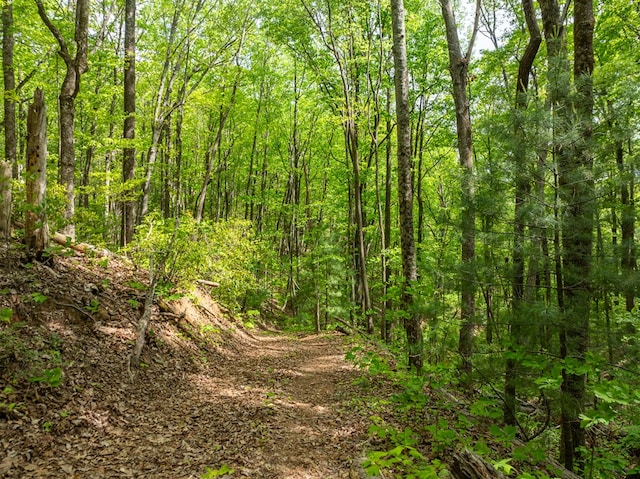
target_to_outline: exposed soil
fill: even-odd
[[[142,358],[142,368],[128,373],[128,358],[135,339],[145,276],[124,262],[79,256],[56,258],[52,267],[24,263],[21,253],[4,248],[0,253],[0,307],[11,309],[11,317],[0,322],[0,478],[185,478],[218,477],[213,470],[225,477],[280,478],[354,478],[363,475],[358,465],[365,449],[367,417],[350,407],[350,400],[359,393],[353,383],[360,373],[344,361],[345,344],[338,335],[300,336],[247,332],[202,292],[173,304],[173,314],[155,310]],[[62,371],[62,384],[55,385],[56,371]],[[223,467],[234,470],[222,475]]]

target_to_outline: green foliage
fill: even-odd
[[[89,312],[94,313],[98,312],[100,308],[100,304],[98,300],[96,299],[92,299],[89,305],[85,306],[85,307]]]
[[[206,472],[201,475],[201,479],[210,479],[226,475],[230,475],[234,473],[234,469],[227,466],[228,465],[224,465],[217,469],[214,469],[207,467]]]
[[[434,451],[438,451],[443,452],[452,448],[461,438],[456,428],[450,426],[450,424],[448,420],[440,418],[433,424],[427,425],[423,428],[431,434],[432,442]]]
[[[10,322],[11,319],[13,314],[13,310],[11,308],[3,307],[1,308],[0,309],[0,321],[5,322]]]
[[[137,309],[139,308],[140,304],[140,302],[135,299],[128,299],[127,302],[132,308]]]
[[[38,292],[34,292],[29,295],[31,299],[34,303],[39,304],[44,303],[48,298],[47,296],[42,294]]]
[[[502,428],[494,424],[490,426],[490,431],[495,440],[499,442],[506,447],[510,446],[513,442],[516,436],[517,430],[514,426],[507,425]]]
[[[384,375],[390,372],[389,366],[386,360],[374,351],[369,351],[361,346],[354,346],[345,354],[345,359],[355,364],[359,368],[367,371],[369,374],[374,376],[379,374]]]
[[[482,397],[471,404],[470,411],[473,415],[481,417],[486,417],[492,419],[500,419],[503,415],[502,404],[498,400],[490,398]]]
[[[251,224],[243,221],[223,221],[215,223],[197,222],[189,216],[183,216],[179,222],[167,221],[154,214],[147,216],[144,224],[137,229],[135,239],[128,247],[128,251],[137,263],[144,267],[148,267],[151,258],[156,266],[164,262],[164,269],[161,273],[161,283],[159,293],[170,299],[176,299],[171,290],[171,284],[188,290],[196,279],[214,280],[221,285],[212,292],[226,305],[233,308],[239,308],[244,297],[264,289],[256,274],[268,253],[263,244],[254,238]],[[132,288],[140,286],[131,284]]]
[[[437,479],[441,477],[446,477],[447,471],[443,464],[439,460],[428,461],[416,448],[418,441],[417,435],[409,428],[399,431],[388,425],[379,417],[375,416],[371,418],[373,422],[369,429],[369,434],[383,440],[388,441],[393,445],[392,449],[381,451],[372,451],[367,454],[368,459],[364,462],[363,466],[369,475],[380,475],[383,470],[390,470],[396,473],[400,473],[402,477],[420,479]]]
[[[46,369],[39,374],[36,375],[29,378],[29,382],[36,383],[36,382],[51,387],[58,387],[62,383],[63,377],[63,373],[61,367],[57,367],[50,369]]]

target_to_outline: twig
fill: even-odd
[[[54,301],[55,304],[60,306],[69,307],[75,309],[93,321],[94,323],[97,322],[96,319],[85,310],[73,304],[67,303],[63,303],[56,301]]]

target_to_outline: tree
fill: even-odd
[[[3,38],[2,57],[4,88],[4,158],[0,163],[0,233],[7,238],[11,235],[12,181],[12,170],[16,160],[17,139],[16,134],[16,115],[15,111],[16,97],[16,90],[13,60],[14,49],[13,18],[13,2],[9,0],[3,3],[2,12],[2,22]]]
[[[27,121],[27,161],[26,184],[26,200],[27,208],[25,218],[25,243],[30,254],[41,260],[45,249],[48,245],[49,233],[45,210],[47,152],[46,123],[46,107],[44,101],[44,92],[40,89],[36,89],[33,102],[30,106]]]
[[[134,178],[135,172],[135,147],[132,143],[135,137],[135,117],[136,107],[135,103],[136,89],[135,56],[136,10],[136,0],[125,0],[125,24],[124,47],[125,52],[124,73],[124,112],[125,116],[123,136],[124,140],[130,142],[123,148],[122,180],[125,185],[125,196],[122,206],[121,246],[130,243],[133,237],[135,222],[135,199],[131,197],[132,193],[131,188],[126,188],[127,182],[131,182]]]
[[[581,450],[585,445],[585,430],[580,423],[580,417],[586,402],[586,373],[580,369],[587,362],[586,355],[589,349],[589,324],[591,298],[590,285],[592,242],[596,203],[592,172],[593,98],[592,74],[594,67],[593,40],[594,21],[592,0],[581,0],[574,3],[574,59],[573,72],[575,92],[573,105],[576,140],[566,146],[568,151],[559,158],[559,181],[561,198],[566,206],[562,223],[564,283],[564,295],[565,301],[560,336],[561,355],[568,365],[563,372],[563,381],[561,387],[561,417],[562,433],[561,456],[568,470],[576,468],[583,471],[585,458]]]
[[[530,159],[532,155],[528,149],[525,127],[525,115],[528,102],[528,88],[533,64],[542,40],[532,0],[521,0],[529,35],[528,44],[519,63],[515,99],[515,110],[513,114],[514,130],[513,159],[515,166],[514,178],[515,188],[514,232],[513,249],[512,316],[510,327],[510,339],[512,352],[525,342],[527,333],[523,329],[524,315],[522,308],[525,297],[525,236],[531,210],[529,206],[531,189],[532,165]],[[506,359],[505,384],[505,401],[504,416],[506,424],[516,425],[516,382],[518,378],[518,363],[513,356]]]
[[[468,70],[478,24],[480,0],[477,0],[475,22],[471,39],[466,53],[463,55],[460,44],[455,17],[451,0],[440,0],[443,18],[445,22],[449,59],[449,68],[452,80],[454,102],[455,106],[459,161],[462,169],[461,229],[461,247],[462,273],[460,277],[461,307],[461,322],[459,345],[459,352],[462,358],[462,371],[467,375],[471,373],[471,358],[473,350],[473,339],[475,324],[475,275],[474,271],[475,251],[475,220],[476,216],[474,202],[475,189],[472,128],[469,104],[467,96]]]
[[[415,305],[415,287],[417,279],[417,268],[413,218],[413,193],[411,159],[411,133],[409,95],[409,83],[408,76],[405,31],[405,13],[403,0],[391,0],[393,33],[394,74],[397,122],[398,190],[400,233],[402,256],[402,266],[404,279],[402,301],[402,305],[405,310],[404,324],[407,338],[409,361],[409,366],[421,372],[423,365],[423,340],[420,316]]]
[[[89,0],[78,0],[75,9],[75,28],[74,33],[75,55],[72,55],[68,42],[64,37],[59,29],[50,19],[41,0],[36,0],[39,15],[58,43],[59,48],[58,53],[65,63],[66,73],[62,82],[58,99],[59,105],[59,166],[58,175],[60,184],[64,185],[66,194],[66,202],[64,216],[67,223],[62,232],[75,239],[75,227],[73,218],[75,211],[75,171],[76,165],[74,141],[75,119],[75,100],[80,90],[80,78],[88,69],[87,53],[88,49]]]

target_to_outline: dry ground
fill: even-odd
[[[250,333],[232,321],[202,292],[194,301],[183,299],[174,308],[181,316],[156,311],[142,358],[144,366],[129,376],[127,366],[140,311],[134,308],[142,293],[137,289],[144,278],[129,266],[112,260],[108,263],[77,256],[57,259],[52,267],[22,264],[19,254],[5,249],[0,274],[0,306],[13,310],[12,318],[0,323],[0,431],[0,478],[191,478],[216,477],[212,471],[234,470],[223,477],[280,478],[354,478],[362,475],[358,465],[365,449],[367,418],[350,408],[350,401],[358,392],[352,383],[360,373],[344,361],[345,346],[341,337],[333,335],[301,336]],[[64,374],[62,384],[56,387],[32,379],[59,366]]]

